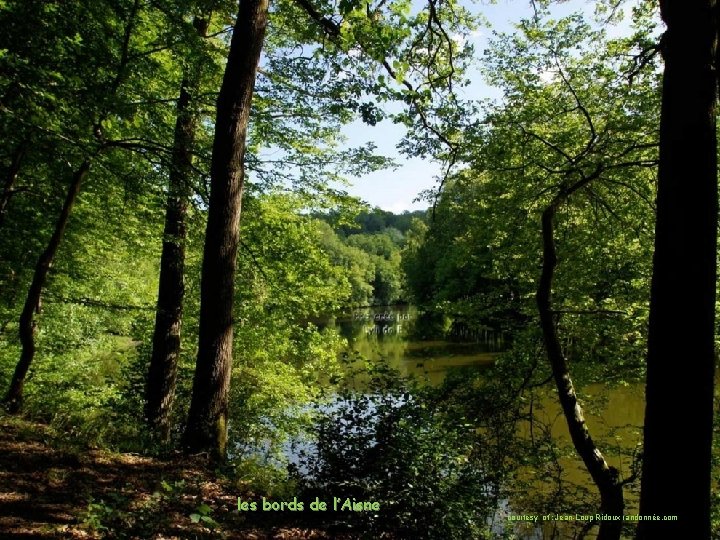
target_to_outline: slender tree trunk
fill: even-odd
[[[48,245],[38,260],[19,322],[19,331],[21,343],[21,355],[6,395],[3,401],[9,411],[15,413],[20,411],[22,404],[24,382],[35,353],[34,333],[35,329],[34,313],[40,311],[42,292],[48,273],[62,239],[73,207],[83,182],[89,173],[90,160],[86,158],[79,169],[74,173],[59,217]],[[111,84],[106,99],[115,96],[120,86],[127,76],[127,70],[131,57],[129,47],[137,16],[141,4],[140,0],[134,0],[125,27],[122,44],[121,56],[116,75]],[[95,156],[106,147],[101,127],[107,113],[107,109],[104,114],[100,115],[93,127],[94,134],[100,144]]]
[[[650,305],[644,445],[640,506],[640,515],[677,516],[677,521],[640,521],[637,533],[637,539],[677,538],[710,539],[711,454],[713,413],[717,227],[718,218],[715,107],[717,95],[717,75],[713,68],[718,28],[715,0],[705,0],[685,3],[661,1],[661,14],[667,26],[661,49],[665,64],[662,97],[656,228]]]
[[[35,353],[34,333],[35,329],[34,315],[39,309],[43,288],[57,251],[62,239],[74,204],[77,198],[82,183],[88,175],[90,164],[86,159],[74,174],[70,183],[62,209],[49,242],[46,248],[38,259],[33,277],[19,321],[19,333],[22,347],[20,359],[17,365],[8,391],[3,400],[9,412],[16,413],[20,411],[22,404],[24,382]]]
[[[267,22],[268,0],[240,0],[238,13],[223,81],[218,98],[211,168],[211,191],[202,270],[199,348],[193,384],[192,399],[183,443],[188,452],[208,451],[214,459],[221,460],[225,458],[227,439],[228,396],[232,366],[234,281],[239,234],[239,223],[244,175],[243,163],[246,146],[246,136],[257,68],[263,44]]]
[[[6,175],[2,193],[0,195],[0,227],[2,227],[9,202],[15,192],[14,186],[20,170],[21,164],[26,152],[26,143],[21,143],[16,149],[12,156],[10,165],[8,168]]]
[[[541,276],[536,296],[545,346],[558,392],[559,398],[574,447],[585,465],[599,491],[601,499],[601,512],[613,518],[600,521],[598,540],[619,540],[621,533],[624,504],[623,493],[618,472],[615,468],[608,465],[604,457],[593,441],[586,424],[582,408],[578,400],[570,374],[568,364],[561,347],[552,311],[552,284],[557,261],[554,234],[554,221],[557,210],[572,194],[600,175],[602,169],[598,168],[593,174],[583,178],[557,195],[542,214],[543,262]]]
[[[178,361],[181,349],[181,333],[184,292],[184,278],[186,223],[187,208],[190,191],[189,186],[192,170],[192,149],[196,133],[197,116],[191,105],[192,94],[198,87],[198,70],[188,68],[182,81],[178,103],[168,193],[160,269],[159,286],[152,352],[146,388],[145,415],[150,426],[164,442],[169,439],[172,408],[175,394]],[[200,36],[205,36],[208,24],[206,19],[196,18],[194,24]]]

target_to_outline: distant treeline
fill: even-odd
[[[427,222],[428,210],[405,211],[398,214],[375,207],[363,210],[349,223],[340,216],[344,217],[343,212],[335,211],[314,215],[318,218],[330,223],[338,234],[345,237],[356,234],[369,234],[387,232],[393,234],[392,229],[399,231],[404,236],[411,228],[413,219],[418,219]]]
[[[402,253],[414,231],[423,228],[427,217],[427,211],[406,211],[401,214],[397,214],[377,208],[366,208],[352,218],[340,211],[314,214],[314,218],[326,224],[323,233],[323,248],[331,257],[334,264],[346,267],[346,276],[352,285],[351,306],[369,305],[384,305],[407,302],[410,298],[402,265]]]

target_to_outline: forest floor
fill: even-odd
[[[132,454],[124,454],[78,447],[69,443],[47,426],[0,413],[0,538],[73,539],[100,539],[105,538],[133,540],[194,539],[316,539],[329,537],[318,530],[251,525],[237,510],[237,497],[250,495],[241,493],[226,480],[203,467],[200,460],[179,455],[165,460]]]

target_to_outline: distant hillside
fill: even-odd
[[[352,224],[340,224],[339,216],[336,212],[332,212],[324,214],[317,214],[316,217],[325,221],[332,225],[335,231],[339,234],[345,237],[356,234],[372,234],[386,231],[388,229],[395,229],[399,231],[404,235],[410,228],[413,219],[427,220],[428,210],[405,211],[402,213],[398,214],[378,208],[371,208],[363,211],[356,216]]]

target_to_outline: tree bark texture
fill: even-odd
[[[192,397],[187,426],[183,438],[183,446],[190,452],[208,451],[215,460],[223,460],[226,453],[227,435],[228,398],[232,365],[233,337],[233,305],[236,258],[239,241],[239,223],[244,175],[243,165],[249,116],[257,69],[264,39],[267,22],[268,0],[240,0],[227,63],[218,99],[211,167],[211,188],[201,281],[201,302],[199,332],[199,348],[193,384]]]
[[[175,395],[178,362],[181,350],[181,334],[184,291],[184,280],[186,221],[192,171],[192,154],[197,124],[197,115],[191,103],[198,86],[198,70],[187,69],[182,82],[178,102],[171,165],[169,173],[169,182],[160,270],[158,295],[152,351],[146,387],[145,406],[145,415],[150,428],[162,441],[168,441],[170,434],[172,409]],[[207,20],[196,18],[193,24],[202,38],[207,32]]]
[[[542,217],[543,261],[541,276],[536,296],[544,342],[561,405],[575,450],[581,458],[600,494],[601,502],[601,513],[619,517],[617,520],[604,520],[600,522],[598,540],[620,540],[624,505],[623,493],[618,472],[615,468],[608,465],[604,457],[594,442],[585,421],[583,410],[578,400],[570,374],[567,360],[563,354],[554,319],[552,308],[552,284],[557,261],[554,232],[554,221],[557,210],[573,193],[588,184],[602,172],[599,166],[593,174],[584,177],[558,194],[544,211]]]
[[[90,162],[86,160],[73,175],[67,191],[66,197],[52,235],[47,246],[37,261],[33,277],[19,321],[19,335],[21,343],[21,355],[13,375],[8,391],[3,400],[9,412],[16,413],[20,411],[22,404],[24,383],[35,353],[35,344],[34,340],[35,328],[34,315],[39,309],[43,288],[66,229],[73,206],[80,191],[81,185],[89,173]]]
[[[665,64],[662,92],[657,208],[649,325],[644,443],[640,506],[640,515],[677,516],[677,521],[640,521],[637,533],[637,539],[675,538],[710,539],[710,519],[711,451],[713,415],[717,226],[718,213],[715,109],[717,96],[717,75],[714,68],[718,29],[717,6],[714,0],[683,2],[660,1],[662,15],[667,27],[660,45]]]

